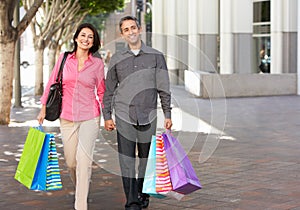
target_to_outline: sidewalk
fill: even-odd
[[[274,209],[279,210],[300,210],[300,134],[299,129],[300,123],[300,96],[261,97],[255,98],[239,98],[206,100],[192,97],[180,86],[173,86],[172,90],[173,96],[173,113],[174,129],[173,133],[180,141],[186,150],[200,180],[204,188],[186,196],[180,201],[169,198],[161,199],[152,198],[148,210],[177,210],[216,209],[227,210],[231,209],[254,210]],[[36,125],[36,117],[39,110],[36,99],[30,96],[24,98],[24,108],[20,109],[13,108],[11,115],[11,124],[7,126],[0,126],[0,209],[6,210],[68,210],[73,208],[73,190],[63,158],[58,123],[45,123],[45,130],[56,135],[57,149],[60,154],[60,163],[63,186],[63,190],[51,192],[32,192],[13,179],[14,175],[23,144],[29,127]],[[117,157],[115,132],[104,131],[102,126],[100,138],[96,146],[90,195],[89,210],[122,210],[125,200],[123,193]],[[162,131],[161,125],[157,131]]]

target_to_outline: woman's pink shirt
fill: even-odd
[[[71,121],[80,121],[92,119],[96,117],[100,116],[100,107],[104,108],[103,107],[103,97],[105,89],[104,64],[100,58],[89,55],[88,60],[85,61],[84,66],[79,72],[78,69],[78,61],[75,56],[75,53],[73,53],[68,55],[63,70],[63,97],[61,118]],[[46,104],[50,86],[55,82],[56,78],[64,53],[59,56],[58,62],[56,63],[48,82],[45,88],[44,93],[40,100],[43,105]]]

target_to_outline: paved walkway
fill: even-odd
[[[221,99],[207,100],[191,97],[180,85],[173,88],[173,111],[174,129],[173,133],[180,141],[186,150],[204,188],[186,196],[180,202],[171,198],[159,199],[151,199],[149,210],[159,209],[174,210],[188,209],[192,210],[201,209],[226,209],[259,210],[268,209],[273,210],[300,209],[300,130],[300,96],[289,96]],[[34,192],[27,189],[13,179],[21,151],[29,126],[36,126],[35,118],[38,112],[38,106],[36,98],[24,96],[24,108],[13,108],[11,115],[11,124],[7,126],[0,126],[0,210],[67,210],[73,208],[73,188],[64,163],[62,152],[62,147],[59,134],[58,123],[45,123],[45,131],[54,133],[57,138],[57,148],[60,155],[60,165],[62,169],[63,190],[52,192]],[[115,132],[107,132],[101,129],[101,138],[97,142],[91,187],[89,210],[123,210],[124,198],[117,160]]]

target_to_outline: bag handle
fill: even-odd
[[[56,78],[56,84],[59,80],[62,85],[62,81],[63,73],[62,75],[63,71],[63,68],[67,57],[70,52],[66,51],[64,54],[64,56],[62,60],[58,74]]]
[[[166,129],[165,133],[171,135],[171,129]]]

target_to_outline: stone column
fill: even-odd
[[[220,74],[232,74],[233,72],[233,43],[232,24],[232,9],[233,5],[232,4],[232,0],[220,0]]]
[[[253,0],[232,0],[232,20],[233,48],[233,73],[246,74],[253,73],[253,66],[252,62],[253,58],[253,39],[252,35],[253,27]]]
[[[199,61],[199,59],[200,55],[198,45],[199,47],[198,34],[198,28],[197,30],[198,23],[197,25],[199,11],[198,10],[198,0],[190,0],[185,2],[189,3],[188,4],[188,32],[189,36],[188,39],[189,43],[188,60],[188,66],[189,70],[200,70]]]
[[[166,0],[153,0],[152,3],[152,44],[153,48],[154,48],[164,53],[166,53],[166,51],[164,39],[164,32],[165,34],[164,27],[164,13],[163,15],[164,7],[164,1]]]
[[[298,60],[297,65],[297,94],[300,95],[300,4],[298,1],[298,11],[297,9],[298,17],[298,25],[297,30],[298,34],[297,49],[297,59],[298,57],[297,62]]]
[[[200,42],[198,47],[201,53],[200,56],[200,69],[207,72],[212,72],[217,73],[217,63],[218,49],[217,42],[219,26],[218,19],[219,14],[218,13],[218,0],[209,0],[211,1],[203,0],[199,0],[198,3],[199,18],[198,21],[198,31]]]
[[[283,14],[283,46],[283,59],[282,57],[283,66],[282,73],[296,73],[297,71],[297,45],[294,44],[297,43],[297,0],[286,0],[288,1],[284,1]]]
[[[282,73],[283,65],[283,30],[282,32],[283,26],[283,12],[282,14],[283,7],[283,3],[286,1],[278,0],[272,0],[271,3],[271,73],[274,74],[278,74]]]
[[[189,49],[188,34],[188,6],[187,1],[177,0],[176,1],[176,26],[177,46],[177,53],[178,63],[177,63],[179,71],[178,72],[179,77],[179,81],[178,81],[180,85],[184,84],[184,71],[188,69],[188,53]]]
[[[176,13],[176,1],[172,0],[165,0],[164,10],[165,18],[165,27],[166,36],[167,50],[166,59],[170,75],[170,82],[177,85],[179,82],[178,65],[177,61],[178,57],[178,52],[176,30],[176,24],[177,20]]]

